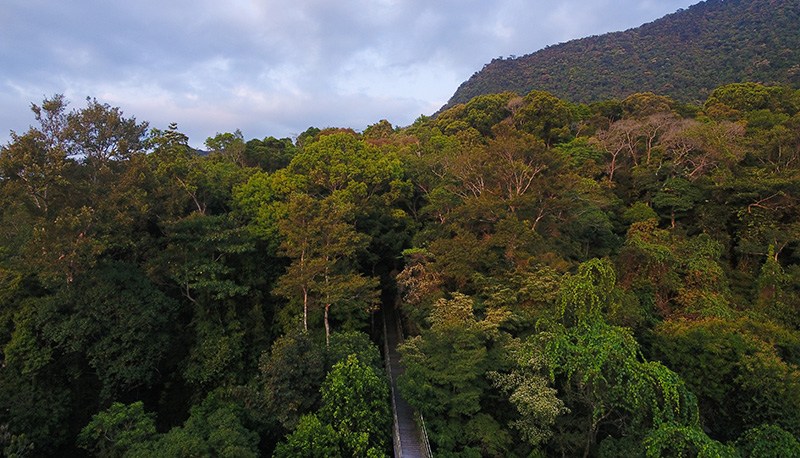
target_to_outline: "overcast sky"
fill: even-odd
[[[57,93],[64,94],[74,108],[84,107],[87,95],[122,109],[125,115],[164,130],[173,121],[199,148],[208,136],[241,129],[246,139],[295,136],[309,127],[350,127],[359,130],[384,118],[399,127],[412,123],[420,114],[431,115],[451,97],[459,85],[495,57],[528,54],[546,46],[578,38],[636,27],[697,2],[690,0],[423,0],[164,0],[113,1],[105,0],[0,0],[0,145],[8,142],[10,129],[22,134],[34,121],[29,105]]]

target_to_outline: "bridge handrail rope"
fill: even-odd
[[[421,412],[419,412],[419,418],[421,430],[422,440],[425,452],[427,458],[433,458],[433,454],[430,445],[426,427],[423,416]]]
[[[422,413],[418,411],[419,422],[424,450],[427,458],[433,458],[433,454],[431,449],[428,435],[424,420]],[[400,344],[404,344],[404,337],[402,323],[402,316],[400,316],[399,312],[393,311],[396,315],[396,322],[399,340],[400,340]],[[385,319],[384,321],[384,327],[385,325]],[[393,402],[394,404],[394,397]]]
[[[393,419],[393,441],[395,456],[398,457],[402,457],[402,450],[396,404],[394,384],[390,383],[391,400]],[[392,378],[391,361],[390,363],[388,337],[386,325],[386,321],[385,317],[383,321],[384,337],[384,343],[386,359],[386,369],[391,383]]]

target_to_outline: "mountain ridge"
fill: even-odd
[[[520,57],[494,59],[460,86],[442,110],[468,101],[475,96],[510,91],[523,95],[533,90],[547,91],[558,97],[575,102],[587,103],[615,98],[620,99],[637,92],[654,92],[687,103],[701,103],[717,86],[739,82],[756,82],[768,85],[784,84],[800,88],[800,10],[800,2],[789,0],[707,0],[632,29],[587,37],[553,45]]]

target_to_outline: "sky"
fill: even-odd
[[[121,109],[125,117],[149,122],[151,128],[165,129],[173,121],[190,139],[190,145],[201,148],[206,138],[240,129],[245,138],[295,137],[310,127],[349,127],[359,131],[385,118],[395,126],[407,126],[421,115],[433,115],[453,94],[460,84],[494,58],[524,55],[561,42],[636,27],[697,2],[690,0],[414,0],[142,0],[131,1],[87,0],[1,0],[0,5],[0,145],[10,141],[9,131],[24,133],[35,121],[29,106],[55,94],[64,94],[71,110],[85,107],[87,96]]]

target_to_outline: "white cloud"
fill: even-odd
[[[195,0],[112,2],[97,0],[55,2],[48,0],[5,0],[0,6],[0,136],[2,142],[8,129],[23,131],[33,120],[28,107],[55,93],[64,93],[78,109],[87,95],[122,108],[125,113],[161,129],[175,121],[197,147],[214,133],[241,129],[248,138],[296,135],[310,126],[345,126],[360,129],[383,118],[400,125],[410,124],[418,115],[434,113],[453,93],[457,86],[494,57],[525,54],[568,39],[633,27],[689,5],[690,0],[570,0],[556,4],[539,0],[436,0],[354,0],[334,3],[327,0],[237,0],[230,2]]]

